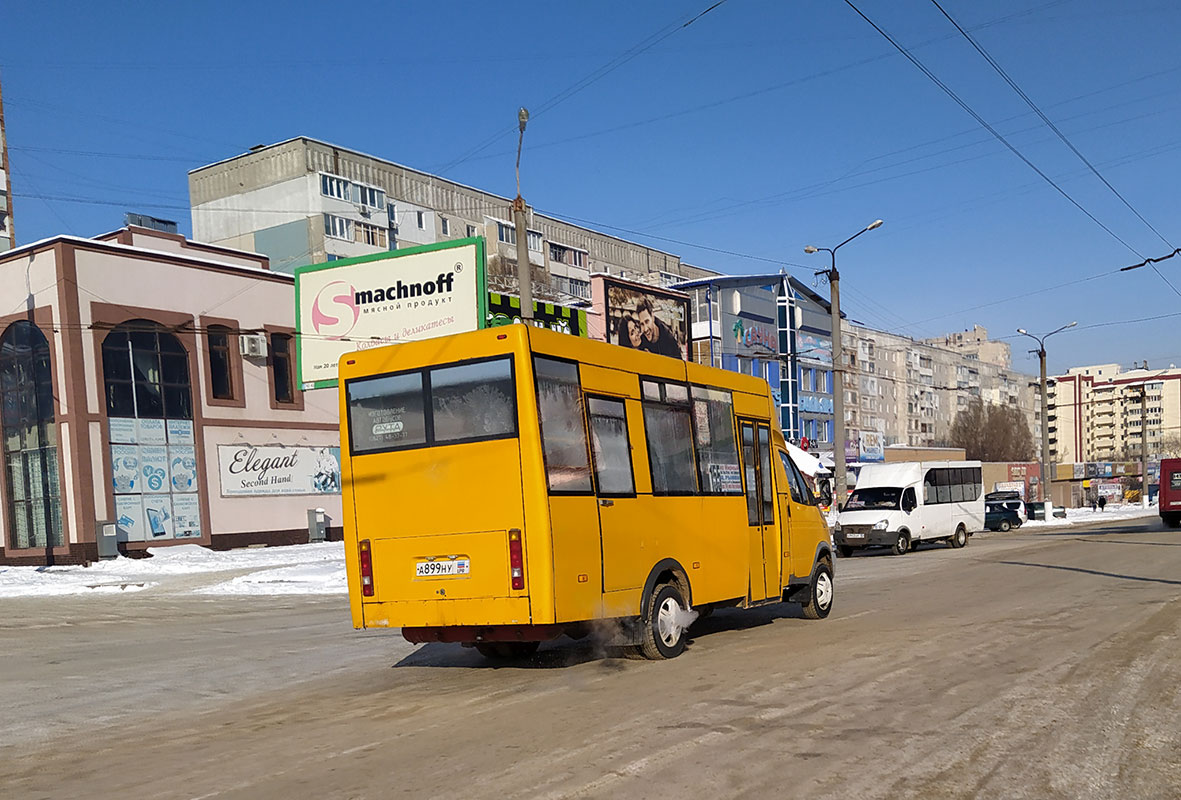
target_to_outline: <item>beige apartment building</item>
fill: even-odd
[[[987,340],[987,330],[977,325],[970,331],[927,340],[914,339],[849,323],[843,332],[844,360],[848,368],[844,399],[849,430],[879,434],[886,445],[897,444],[929,448],[946,442],[956,414],[978,398],[986,404],[1014,405],[1023,412],[1035,443],[1040,436],[1037,378],[1011,369],[1008,343]]]
[[[517,295],[516,232],[512,222],[511,199],[342,147],[301,136],[251,151],[189,172],[193,239],[268,255],[273,271],[291,273],[297,266],[482,235],[488,242],[489,290]],[[590,276],[593,271],[662,286],[717,273],[683,264],[680,257],[528,210],[528,245],[535,300],[573,306],[590,300]]]
[[[1181,455],[1181,370],[1172,365],[1162,369],[1140,367],[1126,370],[1116,363],[1071,368],[1064,374],[1050,379],[1048,412],[1051,458],[1056,463],[1118,461],[1137,461],[1141,458],[1143,436],[1146,430],[1150,462],[1165,457]]]

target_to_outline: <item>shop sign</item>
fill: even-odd
[[[485,258],[483,238],[472,238],[296,268],[295,273],[298,371],[301,389],[336,386],[338,361],[345,353],[401,342],[431,338],[479,329],[485,317]]]
[[[582,337],[588,336],[585,310],[534,301],[533,324],[537,326]],[[521,319],[520,302],[518,297],[489,292],[486,316],[486,327],[496,327],[511,324]]]
[[[831,338],[826,338],[798,330],[795,334],[796,356],[801,359],[816,361],[828,365],[833,364],[833,346]]]
[[[803,395],[798,399],[799,411],[820,414],[833,414],[834,410],[833,399],[830,397],[821,397],[809,395]]]
[[[341,478],[340,447],[321,447],[241,444],[218,446],[221,495],[225,497],[290,495],[314,495],[339,494]]]
[[[772,352],[777,352],[778,342],[776,333],[767,328],[751,324],[739,319],[734,322],[732,329],[737,345],[748,349],[763,348]]]

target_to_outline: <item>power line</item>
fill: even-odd
[[[1098,170],[1078,149],[1020,87],[984,48],[939,4],[938,0],[931,0],[932,4],[948,19],[957,30],[1038,116],[1042,121],[1087,167],[1117,198],[1169,248],[1175,249],[1174,245],[1135,208]],[[1181,291],[1168,280],[1153,264],[1153,270],[1176,295],[1181,296]]]
[[[992,126],[919,60],[885,31],[867,16],[849,0],[845,0],[846,4],[888,41],[927,77],[983,127],[1062,196],[1083,213],[1093,222],[1110,236],[1139,257],[1144,256],[1100,221],[1016,148],[1011,142]]]

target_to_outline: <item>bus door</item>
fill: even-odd
[[[766,423],[740,419],[746,497],[751,547],[750,589],[752,601],[780,596],[780,569],[781,565],[778,528],[775,523],[775,498],[772,476],[769,427]]]

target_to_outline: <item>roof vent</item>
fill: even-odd
[[[125,225],[150,229],[173,234],[178,233],[178,222],[159,218],[147,215],[129,212],[125,214]]]

